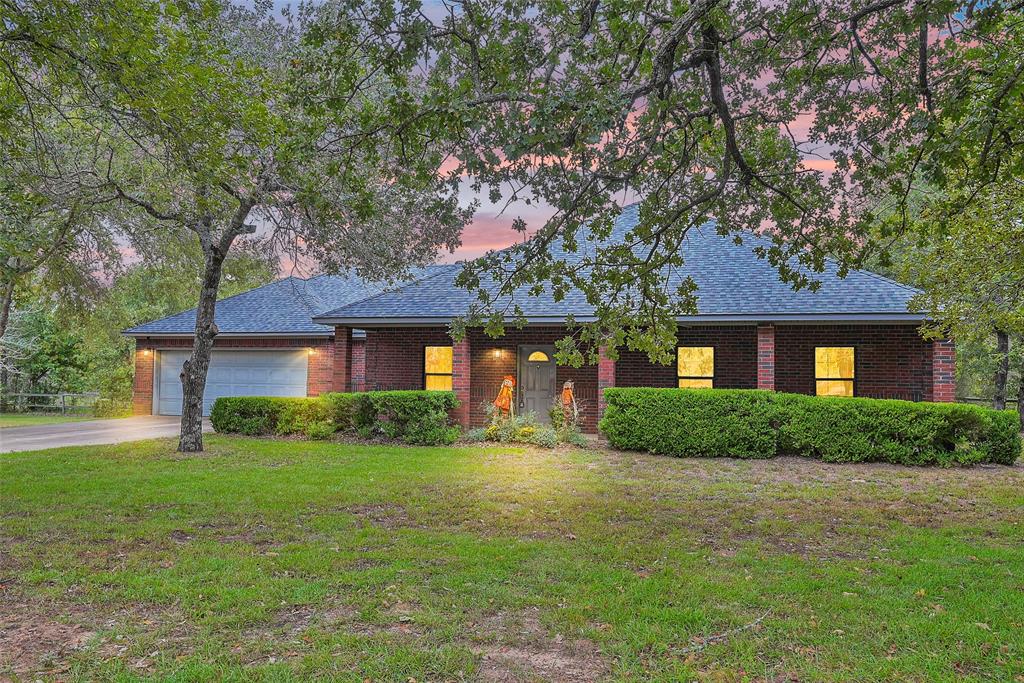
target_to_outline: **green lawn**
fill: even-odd
[[[689,460],[595,451],[523,451],[504,447],[415,449],[239,439],[213,436],[207,454],[182,456],[166,441],[0,455],[0,678],[235,680],[382,680],[863,681],[1024,680],[1024,467],[933,470],[778,459],[773,461]]]
[[[50,424],[97,419],[91,416],[67,416],[43,414],[31,413],[0,413],[0,429],[12,427],[29,426]]]

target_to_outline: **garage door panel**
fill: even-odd
[[[204,414],[208,414],[215,399],[224,396],[273,396],[286,397],[305,396],[307,392],[306,384],[308,357],[306,351],[233,351],[212,351],[204,399]],[[181,411],[182,394],[179,376],[182,365],[189,355],[188,351],[165,351],[160,353],[157,413],[177,416]]]

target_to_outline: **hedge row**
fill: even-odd
[[[383,391],[355,393],[331,393],[309,398],[249,397],[219,397],[214,403],[210,417],[215,431],[253,435],[286,434],[301,433],[312,438],[326,438],[335,432],[355,433],[366,438],[383,438],[421,445],[451,444],[458,438],[459,428],[451,423],[449,412],[459,405],[454,393],[433,391]]]
[[[1021,450],[1018,416],[1013,412],[955,403],[921,403],[893,400],[820,397],[752,390],[615,388],[605,390],[607,407],[599,427],[615,448],[691,457],[769,458],[779,455],[798,455],[834,462],[885,462],[909,465],[952,465],[982,463],[1013,464]]]

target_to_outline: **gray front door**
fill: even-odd
[[[519,370],[518,389],[520,414],[533,412],[542,423],[550,423],[549,410],[556,393],[556,365],[554,357],[554,345],[521,345],[518,350],[519,358],[518,362]]]

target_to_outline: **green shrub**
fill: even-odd
[[[303,434],[308,438],[318,440],[325,440],[330,438],[336,431],[336,425],[331,421],[318,421],[314,420],[306,423],[303,430]]]
[[[321,432],[329,426],[332,434],[335,428],[332,405],[321,397],[290,399],[280,410],[275,430],[277,434],[304,434],[309,435],[309,430],[312,425],[318,425]]]
[[[962,404],[917,403],[882,399],[820,397],[750,390],[613,388],[606,391],[607,408],[599,426],[614,447],[680,456],[724,456],[744,458],[766,458],[778,455],[799,455],[834,462],[886,462],[908,465],[960,465],[984,462],[1012,464],[1020,451],[1020,438],[1015,413]]]
[[[358,425],[357,420],[361,413],[369,414],[369,411],[363,408],[363,404],[368,404],[365,393],[328,393],[321,396],[328,408],[330,418],[333,422],[338,432],[346,433],[355,431]]]
[[[362,393],[354,408],[356,429],[363,435],[369,437],[382,437],[418,445],[436,445],[452,443],[459,437],[460,427],[451,423],[449,412],[460,405],[453,392],[437,391],[381,391]]]
[[[607,406],[599,427],[614,446],[627,449],[648,451],[654,453],[692,457],[729,456],[743,458],[768,458],[776,455],[776,435],[779,424],[779,417],[771,393],[739,390],[698,389],[693,390],[639,388],[635,389],[606,389]]]
[[[420,391],[390,391],[359,393],[335,393],[309,398],[237,397],[216,399],[210,419],[218,432],[232,432],[250,435],[283,434],[303,434],[310,438],[326,439],[336,431],[349,432],[355,431],[368,438],[384,438],[420,445],[450,444],[458,438],[460,428],[450,422],[449,412],[459,404],[452,392]]]
[[[302,403],[317,399],[271,397],[222,397],[215,400],[210,417],[212,425],[217,432],[238,433],[249,435],[264,435],[277,433],[281,414],[289,404]]]

